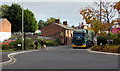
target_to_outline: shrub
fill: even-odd
[[[56,39],[55,41],[56,45],[61,45],[63,43],[59,40],[61,39]]]
[[[113,44],[118,45],[120,44],[120,33],[116,35],[118,36],[117,37],[113,39]]]
[[[48,46],[55,46],[55,41],[51,40],[47,40],[46,42],[45,40],[45,44]]]
[[[101,36],[98,36],[97,39],[97,45],[100,45],[101,42],[104,46],[105,45],[109,42],[106,41],[109,40],[108,34],[105,35]],[[120,43],[120,33],[116,34],[110,33],[110,40],[113,40],[113,44],[115,45],[119,45]]]
[[[101,36],[97,37],[97,45],[100,45],[101,42],[102,44],[103,45],[107,44],[107,38],[103,37],[104,36]]]
[[[100,45],[100,46],[95,45],[93,46],[92,46],[91,50],[98,51],[102,51],[102,50],[104,47]]]
[[[54,39],[56,40],[49,40],[45,41],[45,44],[48,46],[57,46],[62,44],[60,40],[58,39]]]
[[[6,44],[2,45],[2,50],[6,50],[10,49],[9,45],[4,45]]]
[[[39,42],[37,43],[41,43],[41,40],[43,39],[35,39]]]
[[[28,49],[34,49],[35,45],[34,46],[34,41],[31,39],[25,39],[25,48]]]
[[[22,41],[17,39],[17,40],[13,42],[9,42],[11,43],[7,45],[6,44],[2,45],[2,50],[7,50],[12,49],[21,50],[22,47],[18,46],[18,44],[22,44]]]
[[[10,48],[13,48],[17,50],[22,50],[22,40],[20,39],[18,39],[14,42],[12,42],[8,45],[12,47]],[[21,44],[21,46],[18,46],[18,44]]]
[[[120,45],[109,45],[97,46],[96,45],[92,47],[91,50],[98,51],[109,52],[116,53],[120,53]]]

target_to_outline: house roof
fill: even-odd
[[[74,28],[67,26],[66,26],[62,24],[54,23],[55,24],[61,27],[66,29],[70,29],[73,30]]]

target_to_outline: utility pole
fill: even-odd
[[[25,50],[25,38],[24,25],[24,11],[23,4],[23,0],[22,1],[22,50]]]

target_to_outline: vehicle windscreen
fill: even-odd
[[[84,37],[83,33],[74,33],[73,37],[76,38],[83,38]]]

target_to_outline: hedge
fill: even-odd
[[[11,49],[18,50],[22,50],[22,39],[18,38],[20,39],[18,39],[15,41],[9,43],[11,44],[7,45],[2,45],[2,50],[7,50]],[[38,41],[39,45],[38,43],[38,48],[41,48],[41,40],[43,39],[30,39],[26,38],[25,41],[24,45],[25,43],[25,49],[34,49],[35,47],[34,41]],[[61,45],[61,41],[59,39],[56,39],[52,40],[45,40],[45,45],[48,46],[56,46]],[[21,44],[21,46],[18,46],[18,44]]]
[[[62,44],[60,40],[58,39],[54,39],[56,40],[46,40],[45,42],[46,46],[57,46]]]
[[[95,45],[93,46],[92,46],[91,50],[97,51],[108,52],[116,53],[120,53],[120,45],[102,45],[104,46],[98,45],[100,46]]]
[[[100,36],[97,37],[97,45],[100,45],[101,42],[103,46],[104,45],[108,44],[107,40],[109,39],[108,34],[107,33],[106,35]],[[113,40],[113,43],[111,44],[118,45],[120,44],[120,33],[116,34],[110,33],[110,40]]]

